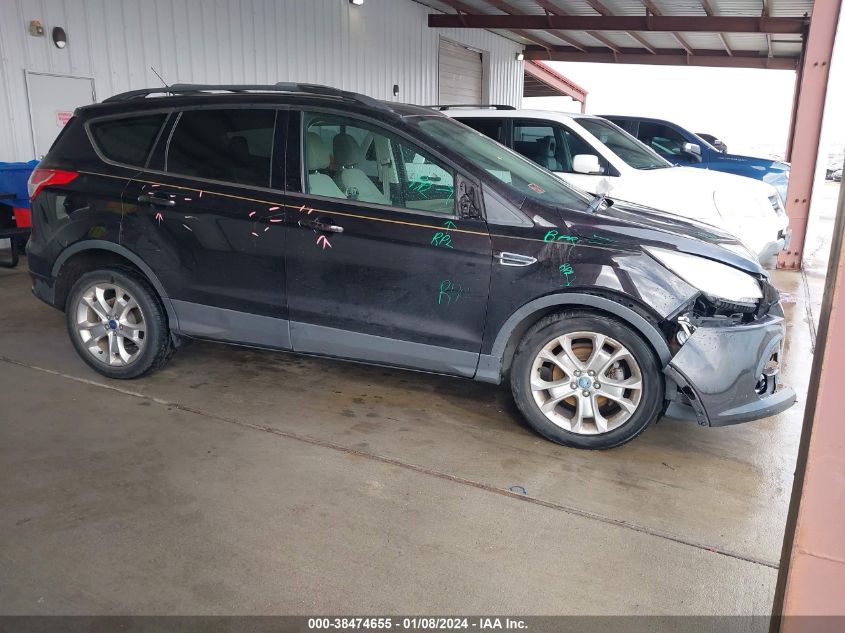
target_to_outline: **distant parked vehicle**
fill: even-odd
[[[843,173],[842,167],[838,169],[833,171],[832,175],[831,176],[831,180],[835,181],[836,182],[841,182],[842,176],[842,171]]]
[[[700,132],[695,134],[707,142],[719,151],[723,153],[727,153],[728,149],[726,144],[721,140],[715,136],[710,134]]]
[[[592,193],[600,193],[601,182],[606,181],[611,185],[610,197],[705,222],[734,234],[763,262],[784,248],[787,242],[788,221],[777,191],[765,183],[725,173],[674,166],[614,124],[597,116],[544,111],[440,106],[445,113],[512,148],[550,170],[566,182]]]
[[[618,125],[647,145],[663,157],[675,164],[702,168],[725,172],[764,181],[774,186],[784,201],[786,198],[790,165],[786,162],[764,158],[724,153],[715,148],[703,138],[670,121],[648,118],[614,115],[602,115],[607,119]]]

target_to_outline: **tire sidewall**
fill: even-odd
[[[511,369],[511,386],[516,403],[531,426],[544,437],[559,444],[585,449],[604,449],[618,446],[635,438],[651,423],[659,417],[664,393],[664,381],[654,353],[647,343],[629,327],[611,318],[595,315],[583,315],[575,316],[555,315],[541,321],[528,331],[520,344]],[[530,375],[534,359],[543,347],[556,337],[575,331],[597,332],[612,337],[630,350],[641,370],[643,383],[643,393],[639,406],[631,418],[617,429],[598,435],[581,435],[566,430],[555,424],[542,413],[534,400],[530,386]]]
[[[155,361],[160,339],[167,335],[165,322],[162,316],[162,308],[149,287],[134,276],[120,271],[103,269],[90,272],[83,275],[75,282],[69,294],[65,309],[66,323],[70,339],[80,357],[94,370],[110,378],[124,379],[137,377],[148,371]],[[77,307],[83,291],[96,283],[109,283],[124,287],[138,304],[143,316],[146,328],[143,348],[139,355],[130,365],[117,367],[104,364],[92,356],[83,343],[77,329],[76,318]]]

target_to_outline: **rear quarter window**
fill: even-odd
[[[164,112],[159,114],[112,119],[94,122],[89,125],[95,143],[100,152],[109,160],[130,165],[143,167],[154,144],[159,131],[167,116]]]

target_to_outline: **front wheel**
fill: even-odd
[[[633,439],[660,416],[664,388],[663,379],[654,353],[644,340],[626,325],[606,316],[554,314],[541,320],[528,330],[519,346],[511,368],[511,386],[516,403],[532,427],[543,436],[557,443],[578,448],[602,449],[615,447]]]
[[[66,306],[66,323],[71,340],[81,358],[96,371],[110,378],[126,379],[138,377],[163,365],[171,356],[173,349],[164,310],[154,290],[144,279],[128,270],[104,270],[91,271],[81,276],[71,289]]]

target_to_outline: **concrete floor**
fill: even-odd
[[[458,379],[203,343],[187,345],[159,374],[130,382],[108,382],[79,361],[67,338],[62,315],[31,297],[25,268],[0,272],[0,614],[300,614],[309,613],[768,614],[771,604],[810,367],[810,326],[799,274],[774,273],[775,284],[786,292],[789,327],[784,376],[799,392],[800,403],[778,417],[734,427],[710,429],[666,418],[628,446],[604,452],[580,452],[543,441],[523,425],[506,389]]]

